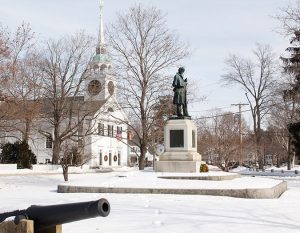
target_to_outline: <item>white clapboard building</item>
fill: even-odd
[[[89,115],[86,119],[91,119],[92,123],[87,121],[89,125],[93,125],[93,133],[84,137],[84,154],[89,156],[88,162],[90,167],[109,166],[128,166],[127,126],[127,119],[126,115],[119,105],[116,96],[117,91],[116,79],[111,71],[112,65],[106,52],[105,45],[102,18],[102,6],[101,4],[100,19],[99,36],[95,55],[90,64],[90,74],[85,82],[84,95],[76,97],[78,102],[90,108]],[[31,149],[37,157],[37,164],[44,164],[52,161],[53,146],[52,139],[40,133],[41,129],[46,130],[53,135],[53,130],[49,124],[42,118],[35,119],[30,135],[29,145]],[[1,144],[8,142],[12,142],[16,140],[15,138],[20,138],[20,133],[16,132],[9,132],[9,137],[5,138],[5,132],[1,132]],[[40,115],[44,115],[47,110],[47,104],[44,100]],[[0,100],[0,107],[5,105],[9,108],[8,104]],[[88,126],[83,125],[83,128]],[[12,119],[14,122],[16,119]]]

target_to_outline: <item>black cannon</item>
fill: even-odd
[[[26,219],[34,221],[34,232],[37,233],[48,228],[58,225],[86,219],[100,216],[105,217],[110,213],[110,206],[107,200],[102,198],[102,199],[95,201],[84,202],[45,206],[33,205],[28,208],[24,210],[18,210],[10,212],[0,214],[0,223],[9,217],[15,217],[14,221],[17,225],[21,219]]]

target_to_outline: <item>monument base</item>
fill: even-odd
[[[155,162],[155,171],[158,172],[169,172],[188,173],[195,173],[200,172],[200,169],[201,161],[159,161]]]
[[[164,144],[165,152],[159,157],[159,161],[155,162],[155,168],[154,168],[156,172],[162,172],[195,173],[199,172],[201,163],[201,155],[197,151],[197,128],[195,124],[190,117],[176,117],[168,120],[164,128]]]
[[[194,151],[168,151],[170,152],[165,152],[160,156],[159,161],[201,161],[201,156],[198,152]]]

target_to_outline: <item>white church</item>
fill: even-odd
[[[82,101],[91,101],[86,105],[95,108],[93,112],[94,116],[90,116],[93,122],[93,133],[88,135],[84,139],[86,143],[84,149],[84,154],[89,156],[88,164],[92,167],[107,166],[124,166],[128,165],[129,158],[128,157],[129,151],[127,139],[127,117],[123,110],[119,106],[116,95],[117,91],[116,79],[112,74],[111,69],[112,65],[106,52],[102,18],[102,13],[103,5],[101,2],[100,9],[100,21],[98,42],[95,55],[89,66],[89,70],[90,74],[85,81],[84,96],[77,96]],[[37,130],[32,130],[29,142],[29,146],[36,156],[38,164],[43,164],[51,162],[53,150],[52,139],[43,135],[39,134]],[[41,119],[35,120],[36,128],[45,128],[46,126],[37,124],[43,124]],[[1,139],[0,143],[11,142],[14,141],[9,138]],[[100,113],[107,113],[104,115]]]

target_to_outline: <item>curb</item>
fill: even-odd
[[[238,198],[261,199],[270,199],[279,198],[287,189],[287,181],[282,181],[282,182],[270,188],[252,189],[179,189],[157,188],[142,188],[110,187],[92,187],[78,186],[62,185],[58,185],[57,193],[121,193],[143,194],[167,194],[190,195],[200,195],[223,196],[234,197]]]

